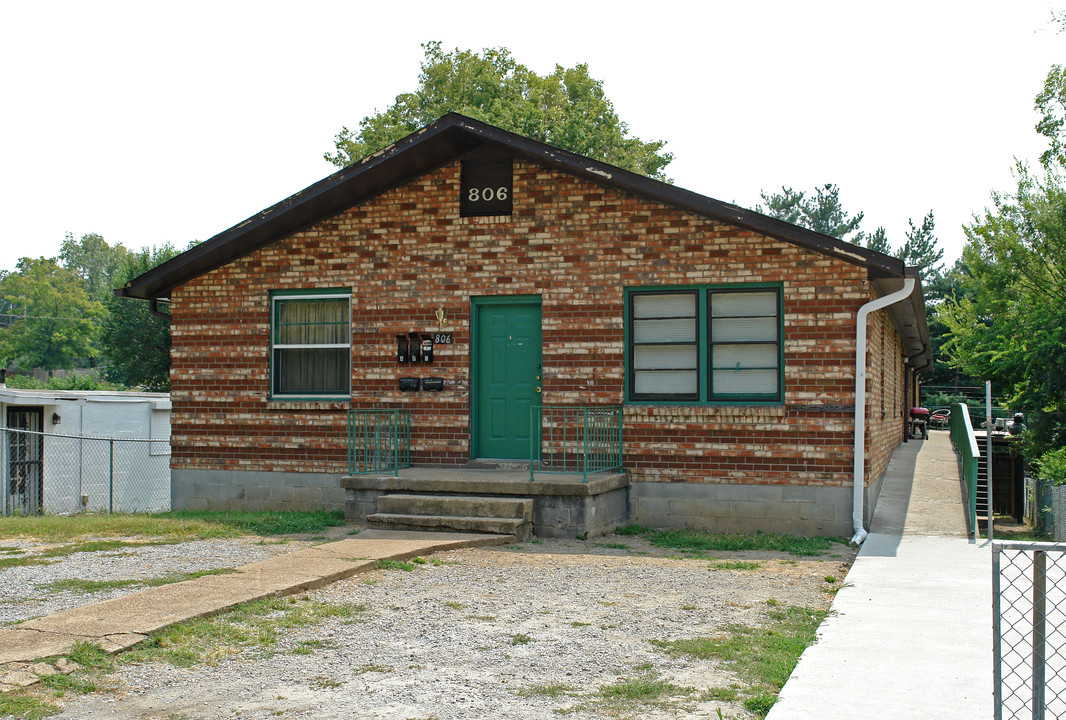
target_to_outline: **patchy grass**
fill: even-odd
[[[308,655],[312,654],[317,650],[337,647],[334,643],[318,639],[309,639],[307,640],[299,641],[292,649],[293,654],[302,655]]]
[[[263,511],[257,512],[235,511],[180,511],[169,513],[158,514],[153,517],[181,520],[200,521],[227,528],[231,528],[241,534],[252,534],[265,536],[295,534],[320,533],[328,528],[345,525],[343,511],[312,511],[306,512],[284,511]]]
[[[767,622],[761,626],[731,625],[724,636],[711,638],[703,637],[670,641],[653,641],[653,645],[672,655],[717,660],[750,684],[743,692],[745,709],[761,717],[768,712],[803,651],[815,641],[817,628],[827,615],[827,611],[796,607],[783,608],[767,611]]]
[[[58,714],[62,709],[35,691],[21,689],[0,694],[0,717],[10,717],[27,720],[36,720]]]
[[[572,686],[561,684],[537,684],[521,689],[517,691],[517,695],[521,697],[541,697],[556,698],[578,694],[580,690]]]
[[[522,633],[518,633],[511,636],[510,644],[513,646],[530,644],[533,640],[529,635]]]
[[[219,658],[232,655],[246,649],[257,649],[264,658],[275,654],[279,634],[285,631],[305,627],[333,618],[353,620],[366,610],[365,606],[354,604],[331,604],[304,598],[290,597],[286,598],[269,598],[237,606],[230,611],[213,617],[196,619],[170,626],[122,655],[122,662],[164,662],[180,667],[188,667],[201,662],[213,662]]]
[[[181,582],[206,576],[227,574],[237,572],[231,568],[222,568],[218,569],[174,574],[152,578],[99,581],[86,580],[74,578],[45,583],[37,586],[38,588],[51,591],[63,591],[83,593],[92,593],[107,590],[131,587],[154,587]]]
[[[42,557],[38,555],[19,555],[21,556],[6,557],[0,558],[0,570],[17,567],[36,565],[47,565],[57,561]]]
[[[773,533],[714,533],[692,530],[652,529],[634,525],[616,529],[615,534],[626,536],[638,536],[658,547],[677,549],[696,554],[712,551],[771,551],[782,552],[798,556],[816,556],[825,554],[837,543],[847,543],[843,538],[802,537]]]
[[[71,674],[60,674],[41,676],[39,686],[18,689],[8,692],[0,692],[0,717],[10,717],[29,720],[48,717],[59,713],[62,709],[52,702],[52,698],[60,698],[69,693],[87,693],[99,689],[96,680],[113,669],[115,660],[94,643],[80,642],[74,645],[67,657],[81,665],[80,669]]]
[[[631,677],[620,676],[616,682],[593,689],[583,689],[564,684],[536,684],[517,690],[516,694],[520,697],[532,698],[536,697],[553,699],[574,698],[576,704],[566,708],[557,708],[553,712],[562,716],[579,712],[599,714],[614,718],[629,718],[642,717],[655,712],[665,713],[677,708],[680,701],[693,698],[705,699],[695,688],[678,686],[662,679],[652,665],[646,664],[634,668],[636,675]]]
[[[0,517],[0,538],[30,538],[49,543],[66,542],[84,537],[99,537],[132,536],[160,538],[178,542],[189,540],[222,537],[231,537],[241,534],[231,528],[191,518],[176,518],[156,515],[136,514],[83,513],[71,516],[40,515]]]
[[[400,561],[389,559],[382,559],[377,561],[377,567],[380,569],[391,570],[399,570],[407,572],[410,572],[416,569],[417,565],[413,562],[407,561]]]
[[[44,542],[66,542],[85,537],[151,537],[167,542],[182,542],[191,540],[236,537],[252,534],[266,536],[305,533],[320,533],[328,528],[345,524],[342,511],[290,512],[267,511],[257,512],[231,511],[179,511],[153,514],[85,513],[69,516],[44,515],[0,517],[0,538],[31,538]]]
[[[344,683],[328,676],[318,675],[310,683],[310,688],[321,690],[340,688]]]
[[[717,571],[724,570],[753,571],[761,569],[763,563],[754,561],[720,561],[710,563],[709,569]]]

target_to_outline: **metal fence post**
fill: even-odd
[[[1037,549],[1033,555],[1033,703],[1032,712],[1033,720],[1044,720],[1046,708],[1045,697],[1046,643],[1046,552]]]
[[[110,438],[109,443],[109,513],[113,512],[114,500],[114,440]]]
[[[999,543],[992,543],[992,586],[993,626],[993,672],[994,694],[994,720],[1002,720],[1003,716],[1002,667],[1002,626],[1000,548]]]

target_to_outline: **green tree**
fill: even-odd
[[[913,219],[908,220],[910,228],[906,233],[906,240],[898,255],[908,266],[917,267],[923,284],[942,273],[943,269],[940,263],[945,252],[937,246],[937,240],[934,234],[935,224],[933,213],[931,209],[919,227],[914,226]]]
[[[968,241],[961,258],[970,272],[963,280],[964,294],[944,303],[939,316],[951,334],[944,348],[953,364],[971,376],[990,379],[1010,397],[1011,406],[1028,414],[1035,455],[1066,445],[1066,189],[1054,172],[1038,178],[1024,166],[1019,166],[1017,188],[1012,195],[994,195],[994,207],[985,211],[984,217],[967,228]]]
[[[887,234],[883,226],[879,226],[867,239],[866,245],[869,249],[889,255],[893,254],[887,238]]]
[[[16,363],[19,367],[52,369],[73,367],[76,360],[91,358],[96,354],[95,342],[104,310],[100,303],[90,298],[78,276],[72,271],[58,265],[54,259],[38,258],[21,258],[15,272],[6,274],[0,281],[0,299],[8,324],[0,330],[0,363]]]
[[[103,302],[109,297],[128,251],[121,243],[111,247],[100,235],[93,233],[83,235],[76,241],[72,233],[67,233],[58,257],[60,264],[80,277],[92,299]]]
[[[957,366],[951,363],[945,347],[952,334],[941,316],[940,307],[946,303],[972,296],[970,276],[970,272],[964,261],[960,258],[945,272],[934,275],[923,285],[931,347],[934,363],[933,370],[923,376],[923,387],[933,389],[948,395],[960,395],[960,388],[979,386],[982,382],[966,374]]]
[[[111,294],[106,303],[108,314],[103,324],[102,340],[103,354],[106,361],[106,377],[109,381],[129,387],[141,387],[150,391],[165,392],[170,390],[169,374],[171,341],[169,319],[152,314],[149,303],[131,298],[118,297]],[[169,243],[161,247],[128,253],[119,272],[117,286],[148,271],[179,253]]]
[[[858,228],[865,215],[861,212],[852,218],[843,208],[839,195],[839,188],[834,184],[828,184],[816,188],[813,194],[782,187],[782,192],[772,194],[760,193],[766,206],[757,206],[756,211],[839,239],[861,244],[865,236]]]
[[[467,50],[444,52],[439,41],[422,44],[425,52],[417,90],[397,96],[393,104],[383,111],[362,118],[357,132],[345,127],[335,136],[335,152],[324,157],[338,167],[348,166],[451,112],[457,112],[531,138],[664,181],[663,169],[674,159],[661,140],[648,142],[629,136],[628,126],[619,120],[612,103],[604,94],[602,81],[591,78],[585,63],[567,69],[557,65],[553,72],[542,77],[516,61],[505,47],[486,49],[480,54]]]
[[[943,304],[939,316],[952,334],[944,349],[955,366],[975,377],[988,378],[1006,393],[1013,408],[1027,413],[1031,456],[1040,464],[1046,458],[1059,457],[1066,442],[1066,187],[1063,176],[1066,129],[1063,120],[1066,78],[1060,65],[1050,69],[1042,91],[1037,95],[1036,108],[1043,114],[1035,129],[1049,140],[1049,148],[1041,157],[1043,172],[1038,174],[1019,162],[1016,171],[1016,187],[1011,194],[993,193],[993,207],[966,229],[968,241],[961,258],[969,273],[961,279],[964,291]]]
[[[1043,89],[1036,97],[1035,108],[1042,116],[1035,129],[1049,140],[1049,147],[1041,156],[1041,162],[1046,169],[1057,165],[1060,169],[1066,168],[1066,69],[1061,65],[1053,65],[1047,76]],[[1066,30],[1066,13],[1062,21]]]

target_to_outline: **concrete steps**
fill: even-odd
[[[374,528],[400,530],[424,530],[514,535],[517,541],[527,541],[532,537],[534,504],[532,498],[392,493],[378,496],[375,512],[366,516],[367,525]]]

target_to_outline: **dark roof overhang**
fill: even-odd
[[[929,341],[929,334],[926,316],[926,310],[920,276],[916,267],[906,267],[904,277],[913,277],[916,283],[909,297],[885,308],[902,339],[904,350],[909,366],[918,372],[928,371],[932,369],[933,359]],[[872,279],[872,285],[879,298],[899,289],[902,284],[899,278],[891,279]]]
[[[905,265],[898,259],[723,202],[515,134],[459,114],[450,113],[430,125],[308,187],[128,282],[125,286],[114,291],[117,295],[151,300],[168,299],[173,288],[295,232],[348,209],[424,173],[448,163],[479,147],[490,146],[507,149],[513,155],[602,184],[616,187],[656,201],[787,242],[865,268],[872,280],[903,277]]]

